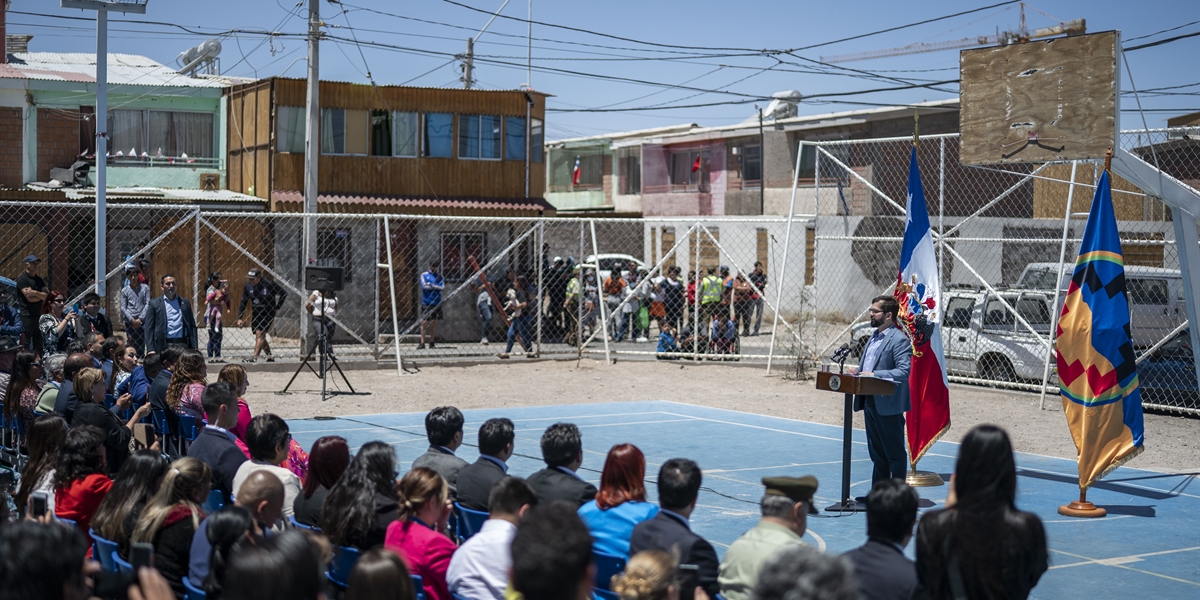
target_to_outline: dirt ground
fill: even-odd
[[[813,381],[790,381],[776,375],[767,378],[763,367],[624,360],[606,367],[602,360],[564,361],[515,359],[508,361],[458,366],[419,366],[419,372],[401,377],[393,370],[346,370],[352,386],[367,395],[336,395],[321,403],[320,380],[310,373],[302,373],[287,395],[278,394],[293,373],[252,371],[247,400],[254,413],[274,412],[286,418],[425,411],[436,406],[450,404],[466,409],[651,400],[666,400],[835,425],[842,424],[843,407],[842,396],[815,390]],[[1076,453],[1057,396],[1047,396],[1047,411],[1039,410],[1039,396],[1031,393],[993,390],[952,383],[951,392],[952,427],[943,439],[958,442],[970,427],[983,423],[994,423],[1008,430],[1017,451],[1074,459]],[[1158,414],[1145,415],[1145,451],[1127,466],[1169,472],[1200,472],[1200,418]],[[335,373],[327,380],[331,391],[342,383]],[[854,427],[863,429],[861,413],[857,414]]]

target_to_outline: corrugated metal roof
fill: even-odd
[[[318,194],[318,203],[379,205],[384,206],[402,206],[418,208],[483,209],[490,210],[539,211],[554,210],[554,207],[542,198],[483,198],[467,197],[445,198],[377,196],[333,194]],[[272,199],[277,202],[292,203],[302,203],[304,199],[301,191],[281,191],[277,190],[272,192]]]
[[[110,200],[133,201],[160,201],[176,203],[207,202],[232,203],[250,203],[257,204],[266,203],[265,199],[224,189],[212,190],[147,187],[108,187],[106,191],[106,198]],[[73,201],[94,201],[96,197],[96,188],[59,188],[66,198]],[[30,185],[30,189],[54,189]]]
[[[0,65],[0,78],[95,83],[96,55],[89,53],[30,52],[8,54],[8,63]],[[125,85],[200,88],[222,88],[227,86],[222,81],[187,77],[147,57],[138,55],[109,53],[108,58],[108,81],[110,85]]]

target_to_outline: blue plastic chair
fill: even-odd
[[[117,568],[117,572],[122,574],[131,573],[133,572],[132,564],[120,558],[120,557],[115,550],[111,554],[112,559]]]
[[[599,552],[594,552],[594,561],[597,569],[595,583],[595,590],[600,591],[609,591],[611,583],[612,577],[624,571],[627,560],[626,557],[610,555]]]
[[[180,423],[181,435],[183,439],[189,442],[194,441],[198,435],[199,431],[198,421],[194,416],[180,415]]]
[[[293,527],[300,529],[308,530],[319,533],[321,531],[319,527],[307,525],[300,522],[296,520],[294,515],[289,515],[288,518]]]
[[[468,599],[464,597],[452,592],[452,600],[468,600]]]
[[[488,513],[465,508],[458,503],[453,504],[458,516],[456,534],[460,540],[464,541],[468,539],[480,530],[483,524],[489,517]]]
[[[423,578],[419,575],[411,575],[416,600],[425,600],[425,596],[423,584]]]
[[[610,591],[593,588],[593,594],[594,598],[598,600],[620,600],[620,595]]]
[[[103,570],[109,572],[116,572],[117,568],[116,563],[112,559],[113,555],[117,553],[118,547],[116,543],[101,537],[92,529],[90,533],[94,543],[93,556],[99,561]]]
[[[224,494],[219,490],[213,488],[202,506],[202,508],[206,515],[210,515],[220,510],[224,505]]]
[[[191,582],[189,576],[184,575],[182,579],[183,585],[187,592],[184,600],[206,600],[206,594],[204,590],[195,587]]]
[[[357,548],[340,546],[335,546],[333,558],[329,565],[329,569],[326,574],[328,579],[337,586],[344,588],[348,587],[348,578],[361,553]]]
[[[155,433],[161,436],[165,436],[169,434],[169,430],[166,418],[165,411],[158,409],[152,409],[151,412],[152,422],[154,427]]]
[[[72,527],[78,527],[77,522],[74,520],[62,518],[56,515],[55,519],[62,523],[68,525]]]

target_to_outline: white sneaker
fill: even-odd
[[[638,343],[644,343],[649,341],[648,338],[643,336],[644,337],[638,337],[635,341]]]
[[[480,342],[481,345],[489,345],[489,340],[485,337],[486,338],[482,338]]]

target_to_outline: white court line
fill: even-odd
[[[1185,552],[1200,550],[1200,546],[1193,547],[1144,553],[1104,559],[1096,559],[1061,565],[1050,566],[1050,569],[1058,569],[1090,564],[1102,564],[1108,566],[1112,566],[1134,562],[1140,562],[1143,557],[1157,556]]]
[[[567,421],[572,419],[631,416],[640,415],[665,414],[661,411],[645,411],[643,412],[633,412],[604,414],[584,415],[574,415],[555,417],[525,418],[521,418],[511,419],[515,422],[534,421]],[[463,426],[475,424],[476,428],[485,421],[473,422],[475,421],[465,421]],[[556,406],[570,406],[568,405],[553,405]],[[538,407],[528,407],[532,409]]]
[[[1157,492],[1170,496],[1188,497],[1200,499],[1200,495],[1197,495],[1160,489],[1142,485],[1124,482],[1112,484]],[[1077,478],[1079,474],[1067,474],[1027,467],[1017,467],[1021,470],[1026,470],[1040,473],[1051,474],[1071,478]],[[1105,480],[1100,480],[1101,484]]]
[[[663,423],[674,423],[698,420],[692,417],[685,418],[649,421],[641,421],[601,424],[576,424],[581,431],[588,428],[613,427],[617,427],[631,425],[654,424]],[[514,432],[520,433],[541,432],[545,430],[540,428],[538,429],[515,429]],[[674,416],[685,416],[683,415],[671,415]]]
[[[1096,559],[1051,548],[1050,551],[1081,559],[1092,563],[1129,570],[1166,579],[1188,584],[1195,586],[1200,586],[1200,582],[1192,581],[1175,577],[1141,569],[1134,568],[1123,564],[1117,564],[1111,561],[1114,559]]]
[[[805,534],[810,536],[816,540],[818,545],[817,550],[822,553],[826,552],[827,547],[826,543],[823,538],[811,530],[806,528]]]
[[[784,465],[761,467],[752,467],[733,469],[719,469],[705,470],[703,474],[726,473],[773,469],[780,469],[797,467],[814,466],[833,464],[842,464],[841,460],[831,461],[805,463],[793,463]],[[869,458],[865,459],[854,459],[850,462],[870,462]]]
[[[1100,523],[1129,518],[1133,518],[1136,515],[1117,515],[1115,516],[1107,516],[1103,518],[1079,518],[1055,520],[1046,520],[1042,523]]]
[[[698,417],[667,412],[663,414],[681,417],[689,417],[695,420],[712,422],[774,432],[839,442],[844,441],[840,438],[835,438],[779,429],[761,426],[702,417]],[[852,443],[866,446],[865,442],[852,441]]]

